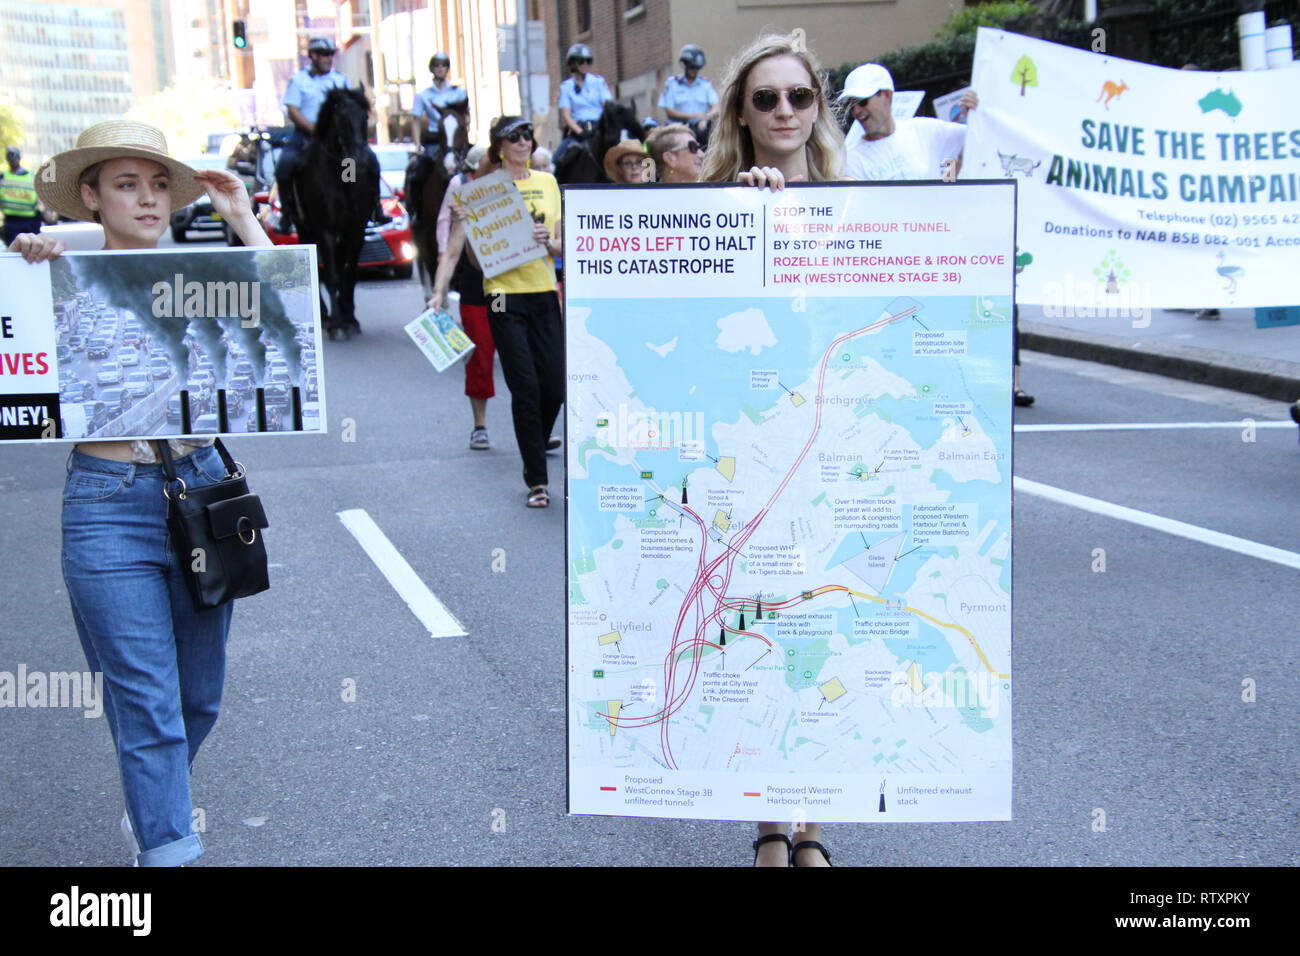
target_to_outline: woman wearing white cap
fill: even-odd
[[[179,865],[197,858],[204,848],[191,829],[190,771],[197,751],[218,718],[232,605],[196,612],[168,542],[164,478],[155,443],[146,441],[78,443],[69,458],[62,513],[62,566],[78,634],[91,671],[104,673],[104,708],[115,744],[127,810],[121,825],[139,865]],[[70,218],[102,223],[106,250],[154,249],[169,225],[170,215],[207,192],[214,208],[249,247],[271,245],[254,217],[242,180],[227,170],[196,171],[169,157],[163,133],[141,122],[109,121],[83,131],[75,148],[49,159],[37,176],[37,190],[46,207]],[[192,488],[212,483],[224,477],[226,467],[210,441],[171,440],[177,476]],[[64,250],[63,242],[49,235],[20,235],[9,248],[32,263],[53,259]]]

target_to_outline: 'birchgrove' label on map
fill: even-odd
[[[897,497],[858,498],[831,498],[835,528],[843,530],[901,531],[901,510]]]
[[[785,613],[778,618],[776,632],[777,639],[806,638],[820,638],[829,637],[834,628],[834,614],[830,612],[808,612],[795,614]]]
[[[713,672],[705,674],[702,678],[702,704],[732,703],[741,704],[750,703],[758,686],[758,680],[722,673]]]
[[[806,572],[806,563],[803,549],[794,545],[749,545],[746,549],[748,560],[748,572],[753,573],[790,574],[801,574]]]
[[[600,485],[598,496],[598,510],[606,512],[619,512],[638,513],[644,511],[644,489],[638,485]]]
[[[974,530],[977,516],[977,506],[973,504],[921,504],[913,505],[911,511],[911,530],[913,545],[923,545],[970,539]]]
[[[955,356],[967,354],[967,337],[965,331],[947,330],[926,331],[917,329],[913,331],[913,356]]]

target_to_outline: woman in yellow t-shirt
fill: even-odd
[[[492,124],[488,154],[491,162],[509,171],[534,220],[533,238],[546,248],[547,255],[484,281],[490,327],[510,392],[515,436],[523,459],[528,508],[546,508],[549,504],[548,477],[546,453],[551,432],[564,400],[564,344],[553,257],[562,253],[560,192],[554,176],[528,168],[534,145],[532,124],[516,116],[502,116]],[[440,258],[430,307],[442,308],[453,270],[467,239],[462,218],[456,218],[448,244]]]

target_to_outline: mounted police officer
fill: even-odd
[[[36,194],[34,173],[22,167],[20,149],[12,145],[6,148],[7,171],[0,176],[0,210],[4,215],[4,248],[8,248],[18,235],[25,233],[39,233],[41,226],[41,208]]]
[[[720,98],[709,80],[699,75],[706,62],[702,49],[694,44],[687,44],[681,50],[679,60],[683,65],[683,74],[669,77],[658,101],[658,105],[672,121],[686,124],[695,134],[701,144],[706,144],[714,122],[720,111]]]
[[[583,44],[573,44],[566,53],[566,66],[572,76],[562,82],[558,102],[563,138],[553,156],[553,163],[558,168],[567,152],[591,137],[602,114],[604,102],[614,99],[603,76],[588,72],[593,58],[590,48]]]
[[[434,78],[432,84],[415,97],[412,112],[416,127],[415,135],[421,149],[407,177],[406,192],[407,208],[415,215],[422,211],[422,190],[436,164],[443,160],[444,150],[452,150],[458,128],[468,129],[469,117],[469,100],[465,88],[448,82],[450,59],[446,52],[438,51],[429,60],[429,69]]]
[[[285,218],[284,231],[289,231],[294,213],[292,206],[291,178],[301,153],[311,138],[319,112],[329,91],[337,87],[347,88],[350,84],[345,76],[333,69],[333,59],[336,49],[331,40],[317,36],[308,43],[310,66],[299,71],[291,78],[282,102],[288,117],[294,128],[293,134],[282,149],[275,176],[279,189],[281,208]]]
[[[429,60],[429,69],[434,78],[432,84],[417,94],[412,111],[415,120],[417,141],[428,151],[429,147],[440,145],[437,129],[441,124],[444,133],[446,146],[451,147],[458,127],[468,127],[469,117],[469,100],[466,90],[461,86],[447,82],[451,60],[446,52],[438,51]]]

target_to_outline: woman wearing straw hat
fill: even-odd
[[[139,866],[181,865],[198,857],[204,848],[191,829],[192,806],[188,777],[197,751],[218,717],[232,605],[195,613],[174,554],[169,553],[162,471],[155,443],[144,441],[78,443],[69,457],[62,512],[62,565],[76,627],[91,671],[104,674],[104,706],[115,745],[127,808],[121,826]],[[74,147],[44,163],[36,178],[37,191],[45,206],[73,219],[94,220],[103,226],[106,250],[153,250],[169,225],[170,214],[207,192],[214,208],[249,247],[271,245],[255,219],[242,181],[228,170],[196,171],[169,157],[163,133],[149,125],[113,120],[84,130]],[[191,488],[219,481],[226,470],[211,441],[171,440],[177,475]],[[64,251],[64,243],[49,235],[20,235],[9,248],[32,263],[52,259]]]
[[[646,153],[646,148],[638,139],[626,139],[607,150],[603,160],[603,166],[606,174],[614,184],[639,184],[654,181],[655,171],[655,164]]]

